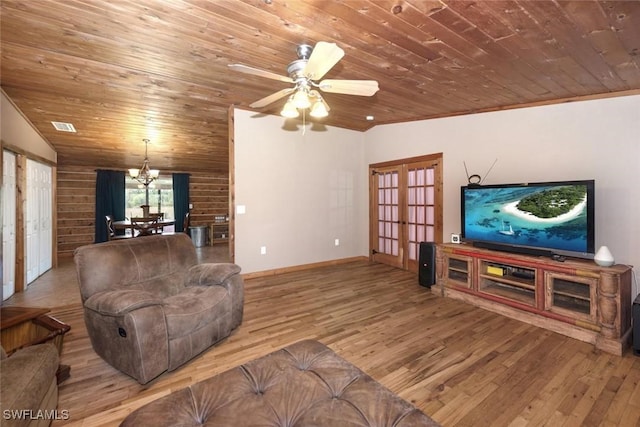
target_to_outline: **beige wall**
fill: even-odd
[[[246,214],[235,214],[235,260],[246,273],[365,255],[368,249],[368,198],[367,167],[364,161],[364,146],[363,133],[328,126],[324,131],[282,130],[284,119],[277,116],[266,116],[235,109],[235,203],[246,208]],[[265,255],[259,254],[262,246],[268,248]],[[340,246],[334,246],[335,238],[340,240]]]
[[[50,144],[42,137],[22,115],[11,102],[4,92],[0,90],[1,106],[1,117],[0,136],[3,142],[3,146],[9,149],[14,148],[18,148],[21,153],[34,155],[36,160],[45,160],[54,164],[57,162],[57,154]]]

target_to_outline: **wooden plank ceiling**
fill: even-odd
[[[296,58],[296,46],[301,43],[336,42],[347,54],[325,77],[332,79],[376,79],[381,89],[373,98],[326,93],[325,99],[332,109],[324,124],[363,131],[377,124],[400,122],[591,97],[637,93],[640,88],[640,1],[569,1],[347,0],[341,1],[309,0],[1,0],[1,84],[4,91],[57,150],[59,164],[115,168],[140,167],[144,152],[143,138],[150,138],[149,153],[151,166],[162,170],[227,172],[227,112],[230,105],[249,109],[249,104],[289,85],[278,81],[230,71],[227,64],[241,63],[286,76],[287,65]],[[51,121],[72,122],[79,132],[73,134],[54,131]],[[283,100],[258,111],[278,115]]]

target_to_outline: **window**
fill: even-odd
[[[150,184],[148,189],[149,205],[149,213],[163,213],[165,219],[175,219],[174,213],[173,184],[172,176],[161,176]],[[128,218],[137,217],[143,217],[143,212],[141,206],[145,204],[146,198],[146,191],[143,185],[128,177],[125,181],[125,198],[126,202],[125,209],[125,214]]]

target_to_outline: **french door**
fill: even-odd
[[[371,260],[415,272],[418,272],[419,242],[442,242],[442,154],[434,155],[376,164],[370,166],[370,241]]]

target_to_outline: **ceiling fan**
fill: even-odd
[[[319,42],[313,47],[307,44],[302,44],[297,47],[298,59],[290,63],[287,68],[288,77],[279,75],[275,73],[241,64],[228,64],[229,68],[241,72],[293,84],[294,87],[283,89],[250,104],[251,108],[262,108],[279,100],[286,96],[290,96],[281,113],[283,116],[293,118],[299,115],[298,109],[311,108],[310,115],[314,117],[326,117],[330,109],[318,90],[325,92],[363,96],[372,96],[379,90],[378,82],[374,80],[340,80],[326,79],[318,82],[344,55],[344,51],[334,43],[324,42]]]

